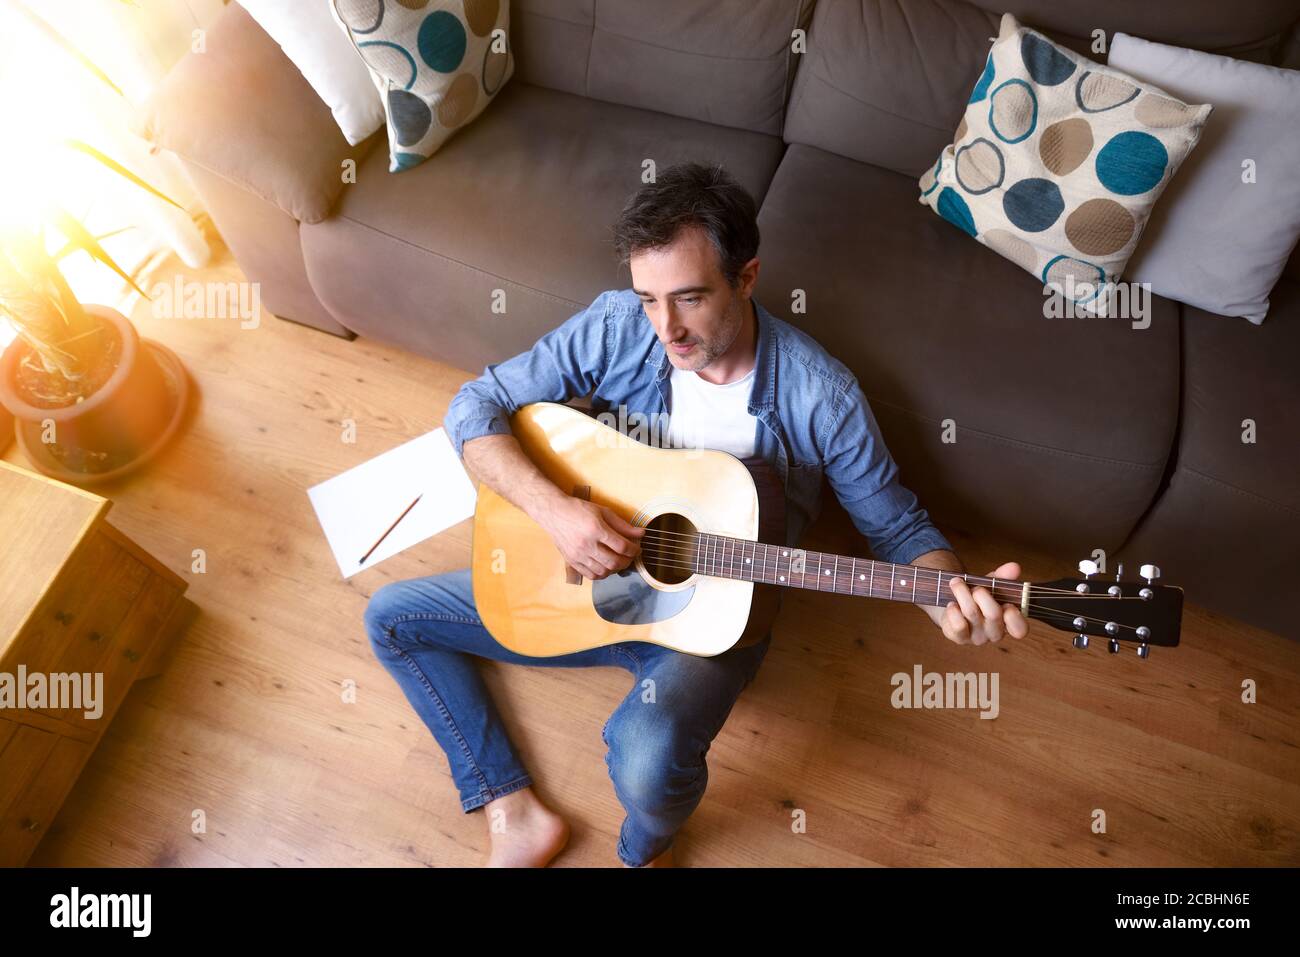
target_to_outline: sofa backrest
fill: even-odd
[[[1297,19],[1296,0],[1141,0],[818,0],[809,30],[808,50],[798,65],[784,132],[786,142],[804,144],[918,177],[951,140],[1004,12],[1084,55],[1104,63],[1107,56],[1092,51],[1093,31],[1104,30],[1108,42],[1115,32],[1277,65]]]
[[[757,132],[780,135],[797,56],[791,51],[794,29],[808,26],[814,0],[514,0],[511,11],[511,36],[516,59],[516,76],[523,81],[596,99]]]

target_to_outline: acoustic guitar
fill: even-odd
[[[1145,659],[1152,645],[1178,645],[1183,590],[1155,584],[1160,569],[1142,565],[1145,581],[1101,580],[1092,561],[1080,563],[1082,577],[1040,582],[1014,581],[785,547],[784,491],[774,471],[759,458],[741,459],[722,451],[650,446],[568,405],[544,402],[522,406],[511,418],[511,428],[528,458],[562,490],[611,509],[632,524],[646,528],[639,553],[629,567],[593,582],[569,567],[546,531],[521,510],[486,486],[480,484],[473,526],[472,579],[475,602],[484,627],[504,646],[523,655],[549,657],[627,641],[647,641],[695,655],[712,656],[757,642],[768,633],[786,587],[943,607],[954,598],[946,583],[953,575],[990,590],[999,603],[1016,604],[1026,616],[1073,634],[1075,647],[1087,648],[1090,636],[1104,638],[1111,653],[1130,642]]]

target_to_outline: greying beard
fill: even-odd
[[[701,341],[700,346],[704,354],[702,361],[690,370],[698,372],[706,368],[731,348],[740,332],[744,319],[743,314],[739,319],[729,324],[730,332],[725,341],[717,340],[710,342]],[[734,297],[726,314],[730,320],[736,313],[741,312],[738,299]]]

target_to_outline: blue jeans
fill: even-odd
[[[705,756],[742,690],[752,681],[770,645],[770,631],[759,643],[711,657],[687,654],[647,642],[631,641],[553,657],[531,657],[510,651],[493,639],[476,613],[469,568],[448,573],[390,583],[373,594],[364,618],[373,649],[445,752],[465,813],[532,784],[478,671],[474,656],[519,664],[562,667],[613,666],[625,668],[635,677],[633,688],[605,724],[601,734],[608,749],[605,759],[616,795],[626,811],[616,850],[622,862],[641,867],[670,847],[676,833],[701,800],[708,779]]]

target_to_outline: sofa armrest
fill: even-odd
[[[135,131],[145,139],[270,202],[300,222],[315,223],[326,219],[343,186],[342,163],[347,158],[361,159],[384,133],[382,129],[355,148],[349,145],[327,108],[278,45],[240,5],[232,3],[220,14],[209,29],[204,52],[189,52],[169,73],[134,118]]]

